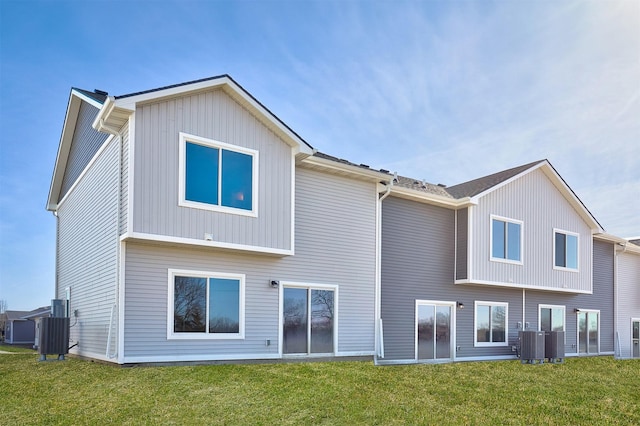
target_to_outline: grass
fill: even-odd
[[[640,424],[640,360],[616,361],[609,357],[570,359],[564,364],[522,365],[517,361],[376,367],[370,362],[349,362],[123,368],[71,358],[63,362],[38,362],[35,354],[0,355],[0,424],[90,424],[248,424],[252,425],[331,424],[345,425],[444,424],[546,424]]]

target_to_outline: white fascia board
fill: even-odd
[[[98,109],[102,108],[103,104],[89,97],[74,89],[73,88],[71,93],[75,96],[76,96]]]
[[[592,236],[596,240],[607,242],[615,244],[616,251],[625,252],[636,254],[640,254],[640,247],[632,243],[627,239],[619,237],[606,233],[599,233]]]
[[[172,97],[185,95],[189,93],[212,89],[221,88],[230,96],[239,103],[265,122],[290,146],[296,148],[298,152],[308,155],[313,155],[312,148],[274,115],[263,106],[230,78],[226,76],[222,76],[218,78],[148,92],[137,95],[120,98],[115,98],[115,107],[125,110],[134,111],[139,103],[140,104]]]
[[[63,177],[71,146],[82,98],[78,97],[78,92],[72,90],[69,98],[57,154],[47,202],[46,209],[50,211],[56,211],[58,206],[57,201],[53,198],[58,196],[61,188]]]
[[[363,178],[377,182],[384,181],[389,181],[394,178],[392,175],[371,169],[367,169],[353,165],[341,163],[323,158],[312,156],[310,156],[303,159],[300,163],[315,167],[321,168],[330,172],[336,172]]]
[[[456,199],[414,190],[413,189],[397,186],[392,186],[390,195],[405,199],[452,209],[458,209],[478,204],[468,197]]]

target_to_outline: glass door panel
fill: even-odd
[[[589,335],[588,342],[589,353],[594,354],[599,353],[598,342],[599,338],[598,333],[599,333],[598,326],[598,312],[589,312],[588,315],[588,331]]]
[[[436,359],[442,359],[451,358],[451,337],[450,333],[451,327],[451,306],[437,306],[436,311]]]
[[[578,339],[579,353],[587,353],[587,312],[578,312]]]
[[[640,357],[640,320],[632,322],[632,357],[636,358]]]
[[[334,353],[333,345],[334,339],[334,292],[330,290],[317,290],[311,289],[311,325],[310,336],[311,338],[310,353]]]
[[[284,288],[283,313],[283,353],[290,354],[307,353],[307,332],[308,328],[307,321],[307,308],[308,304],[307,295],[307,289],[301,288]]]
[[[435,306],[431,305],[418,305],[418,340],[418,359],[434,359],[435,351],[434,341],[435,327]]]

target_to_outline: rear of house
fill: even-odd
[[[72,88],[47,205],[57,220],[56,297],[66,300],[66,313],[71,319],[72,354],[123,364],[154,362],[209,361],[374,356],[378,363],[428,362],[515,358],[519,332],[523,330],[563,330],[567,355],[613,354],[616,338],[614,285],[616,274],[626,269],[615,238],[592,239],[602,228],[547,161],[532,163],[449,188],[392,175],[317,152],[230,77],[226,75],[117,97]],[[637,315],[633,306],[626,315]]]

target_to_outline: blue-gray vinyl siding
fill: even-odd
[[[456,211],[456,280],[468,279],[467,267],[468,269],[468,211],[466,208]]]
[[[92,128],[92,124],[98,112],[98,108],[91,105],[86,102],[82,101],[79,110],[76,124],[63,179],[58,201],[62,199],[77,180],[80,175],[89,163],[109,136],[108,134],[101,133]]]
[[[593,246],[594,267],[593,272],[593,294],[571,294],[526,290],[526,317],[525,321],[529,323],[531,329],[539,329],[539,304],[565,306],[565,326],[566,340],[565,351],[568,355],[577,353],[577,316],[576,309],[600,311],[600,352],[612,353],[614,349],[614,292],[613,288],[614,270],[614,250],[612,244],[595,240]]]
[[[296,171],[296,254],[284,258],[233,251],[218,250],[184,245],[175,246],[127,243],[125,274],[125,363],[138,362],[278,357],[279,319],[279,293],[283,289],[269,287],[270,280],[312,284],[338,285],[338,334],[337,355],[373,354],[374,348],[376,219],[375,215],[377,194],[375,184],[345,178],[298,167]],[[245,303],[245,338],[236,340],[167,340],[167,327],[173,319],[171,311],[168,307],[168,269],[246,274]],[[272,341],[270,346],[265,345],[266,340]]]
[[[508,343],[515,345],[518,332],[517,323],[522,317],[522,290],[516,289],[454,285],[454,211],[393,197],[389,197],[383,201],[382,214],[381,291],[381,316],[383,324],[385,358],[380,361],[410,361],[415,359],[415,300],[425,300],[464,303],[464,309],[455,309],[457,328],[452,332],[455,336],[456,357],[506,356],[513,355],[511,347],[474,347],[474,301],[483,301],[508,303]]]
[[[591,230],[578,213],[541,169],[537,169],[481,197],[477,206],[469,208],[471,218],[469,231],[472,235],[470,255],[471,268],[468,272],[470,280],[474,282],[513,286],[532,287],[549,290],[584,292],[591,292],[592,250],[592,241]],[[522,222],[522,265],[491,260],[491,214]],[[554,228],[579,234],[579,272],[554,269]]]
[[[119,236],[118,229],[118,138],[114,138],[88,170],[58,209],[57,232],[57,265],[56,298],[65,299],[65,288],[71,287],[71,312],[78,310],[77,322],[73,317],[70,333],[71,343],[79,343],[71,352],[98,358],[105,358],[111,309],[116,302],[117,253]]]
[[[139,106],[135,113],[135,138],[133,142],[135,151],[133,208],[132,227],[133,232],[173,238],[203,240],[205,234],[211,234],[214,242],[242,245],[266,249],[291,250],[293,178],[292,174],[294,158],[292,148],[222,90],[213,90],[202,93],[170,99]],[[179,152],[179,132],[259,151],[257,218],[229,213],[179,206],[180,165]]]

